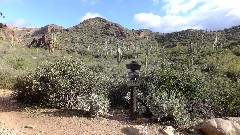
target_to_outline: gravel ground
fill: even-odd
[[[110,112],[109,116],[105,117],[93,118],[89,118],[81,116],[75,111],[68,111],[49,109],[37,109],[37,110],[29,108],[23,107],[19,104],[11,100],[10,99],[11,90],[0,90],[0,135],[61,135],[123,135],[130,134],[128,130],[130,126],[140,125],[133,122],[128,121],[128,117],[127,117],[126,113],[119,111],[114,111]],[[158,131],[161,126],[157,124],[152,124],[142,123],[141,125],[147,130],[149,135],[155,135],[160,134]]]

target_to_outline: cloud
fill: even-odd
[[[158,15],[154,15],[153,13],[138,13],[140,14],[135,14],[134,18],[134,22],[139,26],[145,29],[150,29],[154,31],[167,32],[178,31],[182,29],[186,29],[190,28],[190,27],[186,25],[189,21],[192,18],[186,18],[181,16],[167,15],[162,17]],[[195,26],[195,28],[199,28],[199,26]]]
[[[85,15],[80,18],[80,22],[84,22],[83,21],[90,18],[100,17],[102,16],[98,13],[95,13],[87,12]]]
[[[26,27],[30,26],[30,22],[29,24],[25,19],[21,18],[16,18],[18,19],[11,20],[7,22],[7,24],[19,27]]]
[[[192,10],[196,8],[196,6],[198,6],[210,0],[163,0],[164,5],[163,8],[163,9],[166,13],[167,14],[172,14],[174,15],[187,13]]]
[[[205,29],[216,30],[225,28],[230,27],[236,25],[240,25],[240,8],[237,6],[240,5],[240,1],[232,0],[224,1],[226,0],[169,0],[163,0],[164,6],[160,9],[166,14],[160,15],[152,13],[138,13],[134,15],[134,21],[136,25],[140,28],[145,28],[150,29],[154,31],[165,32],[170,32],[183,30],[188,29]]]
[[[135,22],[139,25],[145,28],[150,28],[148,27],[156,28],[160,26],[161,26],[162,22],[162,18],[161,16],[155,15],[152,13],[138,13],[140,14],[135,14],[134,19]]]

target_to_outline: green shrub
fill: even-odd
[[[111,87],[111,90],[109,94],[109,98],[111,102],[111,107],[115,108],[116,107],[123,107],[128,108],[129,106],[129,105],[128,101],[124,98],[127,94],[129,91],[129,89],[126,83],[126,78],[116,77],[112,78],[109,82],[109,86]]]
[[[204,75],[200,72],[183,67],[170,66],[165,64],[163,64],[159,69],[153,70],[149,73],[141,77],[142,84],[139,91],[140,93],[138,96],[141,102],[139,108],[144,109],[139,111],[143,112],[148,110],[152,116],[160,121],[166,122],[170,122],[172,124],[176,126],[184,127],[189,126],[193,124],[192,122],[197,122],[201,118],[210,117],[211,113],[211,102],[204,103],[208,97],[206,91],[210,88],[207,79]]]
[[[34,72],[30,73],[26,76],[19,78],[17,83],[15,84],[16,92],[16,99],[21,102],[31,104],[45,106],[49,106],[59,108],[74,109],[78,109],[90,112],[97,115],[105,113],[109,107],[108,92],[108,85],[106,85],[108,78],[100,73],[94,72],[77,59],[69,58],[70,59],[65,58],[54,61],[53,63],[47,62],[42,66],[36,69]]]
[[[237,56],[240,56],[240,45],[239,45],[235,47],[234,47],[231,49],[233,53]]]
[[[25,71],[21,70],[17,70],[11,67],[11,65],[10,65],[6,62],[0,57],[0,88],[7,89],[11,89],[16,81],[18,75],[21,75],[25,73]]]
[[[209,93],[211,93],[211,99],[213,103],[215,108],[214,107],[215,116],[218,117],[239,117],[240,115],[240,93],[240,89],[239,82],[235,83],[233,83],[231,79],[224,76],[213,77],[216,79],[212,79],[213,88],[217,89],[214,92],[213,90],[208,92]]]
[[[16,77],[14,77],[13,73],[12,73],[9,71],[5,69],[6,70],[0,70],[0,88],[4,88],[4,89],[8,88],[8,89],[12,87],[14,84],[16,80]]]
[[[10,65],[15,69],[19,70],[18,69],[24,70],[22,69],[27,69],[32,68],[31,65],[31,64],[27,59],[15,56],[9,56],[11,57],[7,58],[7,60],[9,64]]]

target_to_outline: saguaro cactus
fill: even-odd
[[[11,40],[11,46],[14,46],[15,45],[14,38],[12,35]]]
[[[189,43],[188,46],[188,52],[191,53],[194,51],[193,43]]]
[[[55,53],[54,52],[56,46],[56,43],[57,39],[56,38],[56,34],[54,33],[51,34],[51,40],[50,38],[51,42],[49,44],[49,50],[51,53]]]
[[[213,47],[213,51],[217,46],[218,40],[218,33],[216,31],[215,40],[212,47]]]
[[[149,52],[149,48],[147,46],[145,54],[145,62],[144,60],[145,64],[145,66],[147,70],[148,62],[148,58]]]
[[[110,50],[110,54],[112,57],[113,53],[113,49],[111,45]]]
[[[188,46],[188,59],[189,57],[188,62],[189,68],[192,67],[193,61],[193,54],[192,54],[194,50],[194,46],[193,48],[194,44],[193,43],[189,43]]]
[[[0,29],[0,40],[4,40],[3,35],[2,29]]]
[[[87,50],[90,51],[90,45],[88,45]]]
[[[121,61],[121,57],[122,53],[120,48],[119,45],[118,43],[117,46],[117,57],[118,67]]]

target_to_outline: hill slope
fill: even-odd
[[[17,43],[25,45],[29,45],[34,38],[39,38],[44,35],[48,35],[54,32],[57,36],[58,44],[58,48],[62,50],[74,51],[78,52],[80,48],[81,49],[97,48],[101,50],[104,48],[107,50],[115,47],[120,43],[126,46],[132,46],[132,48],[134,44],[149,44],[149,40],[153,45],[158,45],[165,46],[169,47],[179,45],[186,45],[190,44],[190,42],[194,43],[203,44],[206,46],[212,46],[217,37],[217,42],[222,45],[226,48],[233,46],[235,46],[240,43],[240,26],[233,26],[232,28],[221,30],[216,31],[194,30],[190,29],[177,32],[169,33],[159,33],[153,32],[149,30],[129,30],[116,23],[111,22],[105,19],[98,17],[94,18],[88,19],[81,23],[70,28],[65,29],[61,26],[59,26],[52,24],[39,28],[19,28],[2,24],[1,23],[0,27],[3,31],[3,35],[9,40],[13,39]],[[148,42],[146,42],[146,37],[148,37]]]

